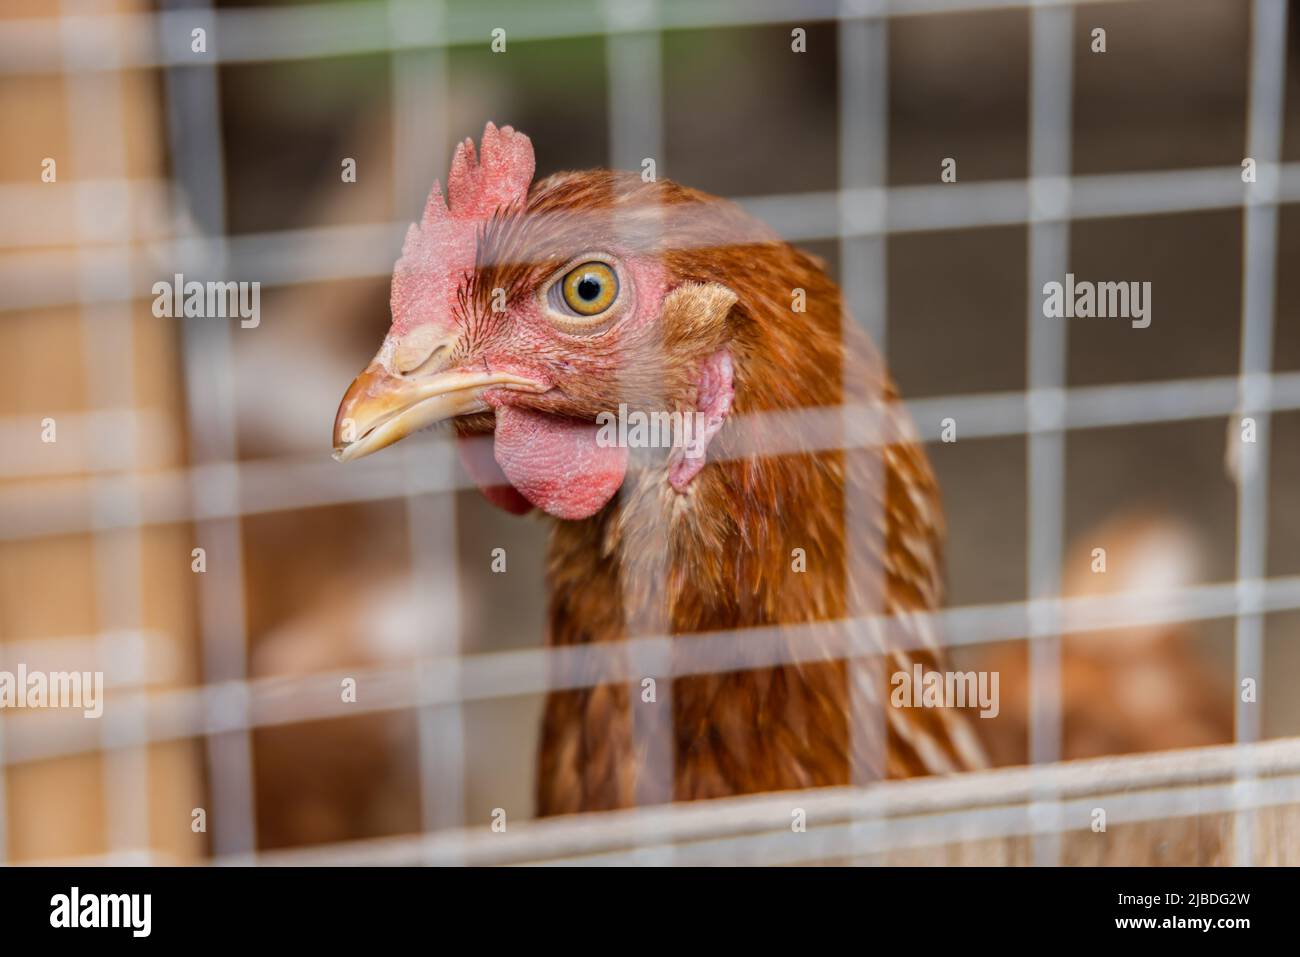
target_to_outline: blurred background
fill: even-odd
[[[1300,597],[1300,271],[1300,107],[1300,5],[1246,0],[1138,0],[1051,6],[953,0],[861,5],[826,2],[522,2],[338,0],[322,3],[6,0],[0,13],[0,448],[0,667],[104,670],[110,697],[100,722],[61,712],[0,712],[0,859],[17,863],[77,858],[193,862],[313,848],[319,851],[430,832],[483,833],[500,807],[512,823],[529,819],[543,683],[528,678],[545,634],[544,521],[496,511],[461,473],[442,435],[426,435],[344,469],[329,458],[336,403],[386,333],[391,265],[455,143],[493,121],[528,133],[539,173],[656,160],[658,175],[738,200],[829,265],[884,352],[926,438],[947,506],[949,606],[961,610],[1135,590],[1187,602],[1189,620],[1067,634],[1059,644],[1059,734],[1033,729],[1027,632],[953,637],[958,664],[1002,673],[1002,714],[983,729],[1000,767],[1300,736]],[[1152,282],[1152,326],[1079,319],[1043,329],[1041,276]],[[151,286],[174,276],[262,282],[260,323],[154,317]],[[1056,420],[1026,409],[1028,389],[1069,390]],[[490,664],[478,674],[524,677],[485,687],[452,667],[461,658]],[[1235,691],[1243,674],[1259,679],[1259,705],[1242,712]],[[1242,409],[1260,424],[1257,448],[1238,441]],[[359,677],[357,704],[339,704],[340,679]],[[956,443],[937,441],[944,416],[963,422]],[[1245,156],[1259,161],[1259,190],[1240,181]],[[1268,582],[1246,605],[1235,581]],[[1094,548],[1107,548],[1107,575],[1091,572]],[[944,158],[957,160],[957,183],[939,182]],[[492,572],[495,548],[507,552],[507,573]]]

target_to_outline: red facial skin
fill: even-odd
[[[628,449],[599,446],[594,416],[583,385],[592,382],[618,383],[622,366],[642,355],[636,343],[653,336],[665,292],[666,273],[660,263],[646,256],[621,257],[601,250],[584,256],[613,264],[621,279],[617,302],[585,329],[557,327],[545,282],[512,307],[502,335],[492,337],[477,350],[484,368],[511,372],[551,386],[539,396],[503,389],[490,390],[483,396],[496,413],[494,455],[502,476],[518,497],[497,491],[488,498],[515,512],[520,506],[519,497],[557,518],[575,520],[595,514],[618,492],[627,472]]]
[[[459,423],[464,466],[494,504],[518,513],[531,504],[561,519],[582,519],[594,514],[615,495],[627,474],[628,450],[597,445],[595,416],[601,411],[616,411],[624,397],[670,411],[682,401],[677,395],[644,395],[663,336],[658,326],[671,275],[659,255],[621,245],[602,218],[589,225],[561,223],[550,244],[533,243],[524,253],[493,245],[493,228],[503,232],[502,221],[524,216],[534,163],[526,136],[489,125],[478,161],[471,141],[458,147],[449,178],[447,203],[435,186],[419,229],[412,228],[394,273],[389,354],[418,342],[453,342],[438,370],[508,372],[531,380],[546,390],[536,394],[495,387],[482,395],[495,414],[493,460],[472,444],[481,423]],[[605,312],[591,318],[567,314],[549,288],[571,269],[593,259],[613,267],[620,283],[617,298]],[[709,435],[716,431],[730,406],[730,365],[724,375],[708,374],[710,413],[717,421]],[[703,465],[703,458],[675,464],[672,486],[682,492]],[[504,310],[497,287],[509,293]],[[631,369],[635,385],[625,387]]]

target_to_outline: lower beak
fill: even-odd
[[[484,391],[503,388],[534,393],[544,391],[546,387],[532,380],[504,372],[484,372],[448,371],[424,377],[409,377],[393,374],[378,362],[373,362],[352,383],[340,403],[333,430],[334,459],[344,462],[354,460],[384,448],[427,426],[456,416],[488,411],[490,407],[483,399]]]

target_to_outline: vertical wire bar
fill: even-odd
[[[127,408],[134,404],[135,342],[130,303],[130,255],[124,246],[114,252],[111,275],[125,295],[120,303],[91,302],[97,271],[104,266],[87,255],[85,243],[94,237],[97,222],[103,214],[91,192],[82,189],[78,196],[76,228],[81,329],[89,404],[96,409]],[[109,473],[92,479],[96,526],[93,543],[95,577],[96,671],[113,657],[138,651],[138,646],[112,640],[113,631],[132,632],[142,627],[141,532],[138,521],[138,502],[127,484]],[[120,71],[104,75],[65,73],[66,116],[76,175],[88,178],[94,175],[125,181],[127,175]],[[148,852],[149,832],[148,746],[114,747],[117,733],[131,737],[131,724],[140,720],[137,712],[122,713],[106,704],[101,719],[101,772],[104,783],[104,819],[109,854],[136,850]],[[132,430],[108,436],[88,435],[87,460],[95,471],[109,468],[117,457],[110,444],[127,445],[128,460],[137,466],[138,438]],[[75,38],[67,31],[68,17],[93,12],[93,5],[77,0],[63,0],[59,9],[66,58],[75,57]],[[115,198],[129,224],[129,193],[123,189]]]
[[[608,91],[609,162],[612,169],[641,171],[645,158],[654,159],[657,176],[665,175],[662,112],[663,67],[658,5],[654,0],[605,0],[605,49]],[[633,754],[638,763],[635,800],[638,806],[671,802],[674,792],[674,735],[672,682],[659,674],[636,675],[627,688]],[[640,614],[625,616],[628,637],[669,633],[672,627],[669,607],[640,608]],[[665,522],[655,526],[650,542],[644,537],[625,544],[653,562],[656,576],[661,579],[667,567],[669,529]],[[638,859],[645,864],[671,864],[673,852],[670,844],[639,850]],[[642,702],[640,677],[655,678],[655,702]],[[630,596],[635,590],[624,576],[625,609],[630,606]],[[647,843],[655,843],[655,835],[642,834]],[[662,355],[654,360],[662,368]]]
[[[435,37],[442,32],[445,5],[439,0],[417,4],[407,0],[389,0],[391,91],[393,107],[393,177],[395,218],[419,220],[432,181],[446,176],[431,171],[450,157],[446,103],[450,101],[447,50],[437,44],[421,50],[396,50],[397,41],[417,32]],[[417,492],[430,470],[450,473],[455,466],[445,438],[433,444],[412,443],[401,449],[410,489],[406,497],[407,526],[410,541],[412,606],[417,611],[410,627],[417,628],[417,679],[427,688],[436,678],[431,661],[459,659],[462,633],[455,493]],[[416,715],[422,832],[460,826],[466,824],[466,757],[464,707],[459,703],[445,706],[419,706]]]
[[[868,4],[863,0],[843,0],[837,32],[839,171],[839,277],[843,300],[840,336],[847,337],[850,323],[861,325],[878,351],[880,364],[887,369],[887,238],[884,231],[888,160],[889,81],[888,60],[889,25],[886,18],[866,19]],[[888,544],[885,532],[885,459],[880,449],[845,451],[843,504],[846,616],[880,615],[889,611],[881,559]],[[887,655],[870,655],[851,658],[845,668],[848,681],[849,782],[860,787],[885,778],[888,766]],[[868,393],[872,383],[852,382],[848,368],[839,371],[842,403],[874,401],[880,396]],[[855,816],[859,828],[872,829],[883,826],[876,803],[868,795]],[[856,487],[849,478],[854,472],[867,474],[868,487]],[[885,863],[887,854],[863,855],[863,862]],[[840,432],[853,434],[854,424],[845,413]],[[860,467],[850,471],[847,464],[856,458]]]
[[[1286,62],[1287,7],[1284,0],[1254,0],[1247,147],[1257,166],[1256,183],[1249,185],[1244,213],[1243,262],[1243,308],[1240,368],[1240,413],[1256,420],[1256,442],[1240,445],[1237,508],[1238,534],[1236,568],[1238,603],[1235,627],[1234,741],[1239,744],[1259,741],[1264,687],[1264,617],[1259,610],[1257,589],[1267,572],[1268,479],[1271,426],[1269,409],[1278,225],[1278,165],[1281,153]],[[1254,812],[1247,811],[1255,790],[1254,772],[1241,770],[1233,789],[1240,802],[1233,818],[1234,864],[1249,865],[1255,861]],[[1249,677],[1258,684],[1255,703],[1242,701],[1242,682]],[[1233,429],[1229,441],[1240,441],[1240,435]]]
[[[840,207],[839,211],[840,283],[851,318],[864,328],[883,357],[887,354],[888,342],[886,272],[887,254],[885,190],[888,174],[888,112],[889,106],[888,19],[865,19],[868,0],[842,0],[842,18],[838,26]]]
[[[7,772],[8,760],[5,744],[5,718],[0,715],[0,866],[6,865],[9,861],[8,840],[8,811],[7,788]]]
[[[1063,390],[1066,378],[1067,331],[1064,322],[1043,318],[1041,291],[1046,282],[1062,279],[1068,265],[1073,65],[1073,9],[1039,7],[1031,11],[1030,170],[1030,209],[1027,305],[1029,420],[1039,426],[1028,439],[1028,596],[1031,602],[1031,628],[1043,638],[1029,642],[1029,758],[1034,765],[1060,761],[1062,729],[1059,620],[1045,603],[1060,596],[1064,522],[1065,448]],[[1041,792],[1029,808],[1034,823],[1033,861],[1041,866],[1060,863],[1060,808],[1054,793]]]
[[[247,644],[237,448],[231,320],[177,320],[181,325],[191,460],[196,467],[191,490],[197,511],[237,516],[196,521],[196,544],[216,558],[198,580],[202,673],[206,686],[224,685],[208,699],[212,708],[206,718],[213,855],[247,854],[254,861],[257,843],[252,748],[247,696]],[[179,244],[175,249],[177,272],[184,266],[222,279],[228,264],[225,207],[226,196],[217,68],[197,53],[193,64],[168,68],[165,80],[169,144],[183,191],[199,233],[207,238],[202,255],[182,264]],[[172,15],[162,22],[186,36],[159,40],[189,46],[189,16],[208,31],[208,50],[219,49],[218,23],[210,0],[167,0]]]

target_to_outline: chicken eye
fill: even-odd
[[[580,316],[592,316],[602,313],[612,305],[618,294],[619,288],[617,276],[613,269],[605,263],[593,261],[579,265],[565,275],[560,284],[562,297],[566,306]]]

